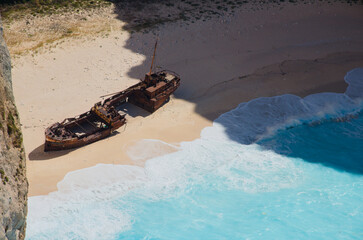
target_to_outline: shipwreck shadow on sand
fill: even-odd
[[[67,154],[73,151],[72,149],[67,150],[57,151],[44,152],[44,144],[42,144],[29,153],[28,156],[30,161],[39,161],[48,160],[62,156]]]
[[[87,145],[80,147],[71,149],[56,151],[52,151],[44,152],[44,144],[41,144],[41,145],[31,151],[28,155],[29,160],[32,161],[40,161],[49,160],[66,155],[73,151],[87,147]],[[115,131],[109,136],[105,138],[100,140],[100,141],[107,140],[107,139],[117,135],[124,131],[124,130],[123,126],[121,129]],[[94,144],[96,143],[92,143],[90,144]]]
[[[141,108],[130,103],[127,102],[123,104],[117,107],[116,106],[116,110],[120,112],[122,114],[127,114],[126,118],[127,120],[127,116],[133,117],[134,118],[139,116],[144,118],[150,115],[151,114],[147,111]]]

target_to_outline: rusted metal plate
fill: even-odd
[[[159,82],[154,86],[148,87],[146,90],[147,93],[150,93],[154,92],[159,89],[166,85],[166,82]]]

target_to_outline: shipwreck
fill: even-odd
[[[109,97],[100,102],[96,103],[90,110],[78,116],[71,118],[67,118],[61,122],[58,122],[52,125],[45,130],[45,140],[44,151],[51,151],[62,150],[80,147],[110,136],[116,130],[126,123],[126,115],[118,113],[117,108],[127,102],[131,103],[152,113],[158,109],[170,99],[170,95],[180,86],[180,76],[174,72],[167,70],[152,72],[153,65],[157,44],[156,42],[150,70],[140,82],[124,90],[108,95]]]

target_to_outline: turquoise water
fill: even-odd
[[[139,197],[141,193],[135,192],[126,197],[133,209],[134,222],[131,229],[119,234],[117,239],[359,239],[363,237],[363,182],[362,177],[363,157],[363,118],[361,113],[358,118],[345,122],[328,122],[315,126],[303,125],[287,130],[281,130],[275,136],[259,142],[264,148],[273,149],[290,158],[284,159],[256,146],[244,147],[237,144],[229,147],[230,156],[221,156],[227,166],[222,166],[223,171],[229,171],[228,175],[217,170],[204,171],[203,179],[191,180],[184,189],[175,188],[177,195],[157,200]],[[246,161],[247,156],[243,156],[244,151],[259,151],[259,161],[258,166],[245,166],[237,161]],[[269,165],[280,165],[281,170],[268,171]],[[211,145],[207,152],[213,151]]]
[[[302,99],[293,95],[285,95],[272,98],[261,98],[239,105],[236,109],[224,114],[215,121],[214,125],[203,130],[199,139],[191,142],[183,142],[178,152],[148,160],[143,168],[136,166],[100,165],[68,174],[58,185],[59,191],[48,195],[30,198],[27,233],[27,239],[363,239],[363,116],[362,111],[363,69],[357,69],[347,74],[346,81],[350,84],[345,94],[325,93],[312,95]]]

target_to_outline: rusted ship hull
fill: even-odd
[[[45,145],[44,147],[44,151],[54,151],[63,150],[81,147],[107,137],[112,133],[109,129],[101,132],[98,132],[90,136],[85,137],[81,139],[75,138],[73,138],[69,140],[59,141],[46,137]]]
[[[180,85],[180,76],[174,72],[163,70],[152,74],[152,69],[157,43],[156,41],[150,72],[146,74],[144,80],[122,91],[107,95],[112,96],[101,102],[95,104],[89,111],[74,118],[65,119],[63,122],[54,124],[46,129],[45,134],[45,142],[44,151],[51,151],[62,150],[80,147],[97,141],[111,135],[111,133],[126,123],[125,116],[120,115],[120,113],[116,111],[116,107],[128,102],[138,106],[152,113],[158,109],[169,100],[170,96]]]
[[[111,135],[113,131],[125,124],[125,122],[120,122],[118,126],[112,129],[107,129],[79,139],[80,138],[74,138],[67,140],[63,140],[59,141],[46,136],[46,142],[45,140],[44,150],[45,152],[50,151],[56,151],[77,148],[87,145],[105,138]]]
[[[167,83],[161,81],[152,86],[145,89],[138,89],[132,92],[128,98],[128,102],[133,104],[146,110],[151,113],[155,112],[158,109],[165,103],[169,101],[171,95],[180,85],[180,78],[175,76],[174,75],[175,81],[171,81]]]
[[[106,111],[103,107],[96,104],[91,110],[77,117],[69,119],[65,119],[62,123],[56,123],[45,130],[45,140],[44,151],[53,151],[62,150],[80,147],[89,144],[107,137],[114,131],[126,123],[125,117],[120,115],[113,109]]]
[[[89,111],[74,118],[66,119],[61,123],[56,123],[45,130],[45,142],[44,151],[52,151],[63,150],[80,147],[97,141],[110,136],[112,132],[126,123],[126,119],[117,112],[115,108],[127,102],[129,102],[146,110],[152,113],[158,109],[170,99],[170,95],[180,86],[180,78],[176,73],[164,70],[153,74],[145,76],[145,80],[130,87],[120,92],[114,94],[110,97],[104,100],[102,104],[98,103]]]
[[[95,142],[108,136],[114,131],[126,123],[125,117],[116,112],[115,107],[119,106],[126,102],[129,102],[146,110],[152,113],[158,109],[169,100],[170,96],[180,85],[180,77],[174,73],[166,71],[161,71],[151,75],[147,75],[144,81],[134,85],[123,91],[119,92],[104,100],[103,104],[98,103],[89,111],[75,118],[65,120],[61,123],[56,123],[45,130],[45,142],[44,151],[51,151],[62,150],[80,147]]]

